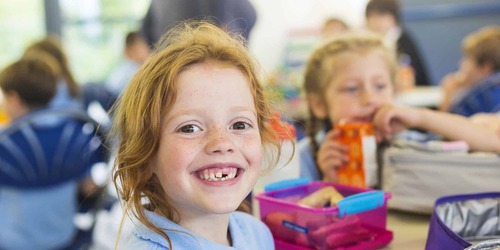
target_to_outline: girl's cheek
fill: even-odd
[[[376,103],[376,108],[378,108],[383,105],[386,104],[391,103],[392,101],[392,99],[386,98],[384,99],[383,99]]]
[[[391,103],[393,102],[393,98],[394,98],[393,92],[389,92],[384,95],[379,97],[380,102],[379,100],[378,104],[379,106],[383,104]]]

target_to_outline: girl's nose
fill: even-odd
[[[208,141],[206,145],[206,150],[208,154],[224,154],[234,152],[234,148],[235,146],[229,131],[228,131],[224,129],[214,129],[208,136]]]
[[[365,89],[362,93],[361,99],[361,103],[364,105],[370,105],[374,103],[375,101],[375,96],[373,92]]]

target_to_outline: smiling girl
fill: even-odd
[[[241,40],[236,39],[215,26],[204,22],[192,22],[179,25],[170,31],[152,57],[141,68],[125,91],[117,107],[115,118],[115,132],[119,142],[115,168],[114,180],[125,206],[127,213],[132,215],[135,226],[132,236],[126,245],[130,249],[274,249],[273,239],[269,230],[262,222],[248,214],[235,211],[251,191],[259,176],[263,159],[263,146],[268,144],[280,148],[277,138],[266,124],[271,114],[255,64]]]

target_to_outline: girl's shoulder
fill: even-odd
[[[230,225],[234,223],[243,229],[244,228],[245,228],[266,227],[264,223],[260,220],[254,216],[248,213],[239,211],[236,211],[230,214]]]
[[[230,214],[229,223],[229,230],[230,230],[234,248],[247,250],[258,249],[269,250],[274,249],[274,245],[272,235],[267,226],[261,221],[255,217],[247,213],[241,212],[234,212]],[[165,218],[151,212],[146,213],[149,218],[154,224],[163,228],[169,228],[166,231],[172,243],[174,249],[231,249],[228,247],[218,245],[190,232]],[[168,249],[168,242],[162,237],[155,232],[151,231],[145,225],[136,222],[131,232],[131,236],[125,245],[127,249]]]
[[[145,238],[134,233],[133,236],[120,245],[120,249],[129,250],[139,249],[150,250],[169,250],[168,245],[159,243],[156,241]]]
[[[274,243],[272,235],[269,229],[262,221],[250,214],[242,212],[237,211],[230,214],[229,228],[233,242],[233,247],[239,249],[270,249],[268,250],[274,249]]]

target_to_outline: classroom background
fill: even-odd
[[[32,42],[43,37],[47,33],[59,34],[69,55],[71,66],[79,84],[103,82],[122,56],[123,41],[127,31],[137,29],[151,2],[147,0],[140,1],[124,0],[88,0],[82,1],[60,0],[22,0],[16,1],[0,1],[0,55],[0,67],[4,66],[21,56],[24,48]],[[412,33],[420,47],[432,79],[432,84],[437,85],[442,77],[457,68],[457,63],[460,57],[460,42],[463,37],[482,26],[499,23],[500,4],[494,0],[471,1],[463,0],[402,0],[402,13],[404,26]],[[270,72],[278,67],[283,58],[289,38],[301,33],[317,30],[325,19],[332,16],[339,17],[353,28],[362,28],[364,21],[364,10],[367,0],[338,1],[318,0],[309,1],[289,0],[266,1],[262,0],[250,0],[257,12],[257,20],[248,40],[249,48],[256,56],[266,72]]]
[[[69,64],[78,84],[83,85],[103,85],[123,59],[124,41],[128,32],[138,30],[151,2],[147,0],[136,1],[132,0],[16,0],[18,1],[0,1],[0,69],[21,57],[26,47],[49,34],[54,34],[60,37],[69,60]],[[272,0],[250,0],[257,14],[256,22],[251,31],[247,41],[248,48],[255,56],[262,67],[268,84],[274,84],[280,87],[282,106],[277,107],[282,117],[296,123],[299,139],[303,137],[301,123],[307,110],[301,96],[300,89],[302,82],[300,73],[305,60],[319,40],[320,29],[327,18],[334,17],[342,19],[353,29],[363,29],[365,20],[365,9],[367,0],[336,1],[332,0]],[[396,97],[396,101],[411,105],[435,108],[441,97],[439,83],[444,76],[456,70],[461,57],[461,42],[465,36],[487,25],[500,25],[500,0],[480,0],[476,1],[462,0],[401,0],[402,24],[412,35],[418,45],[430,77],[430,86],[419,88]],[[430,215],[397,211],[390,211],[387,227],[395,232],[394,240],[385,249],[423,249],[427,238]]]

